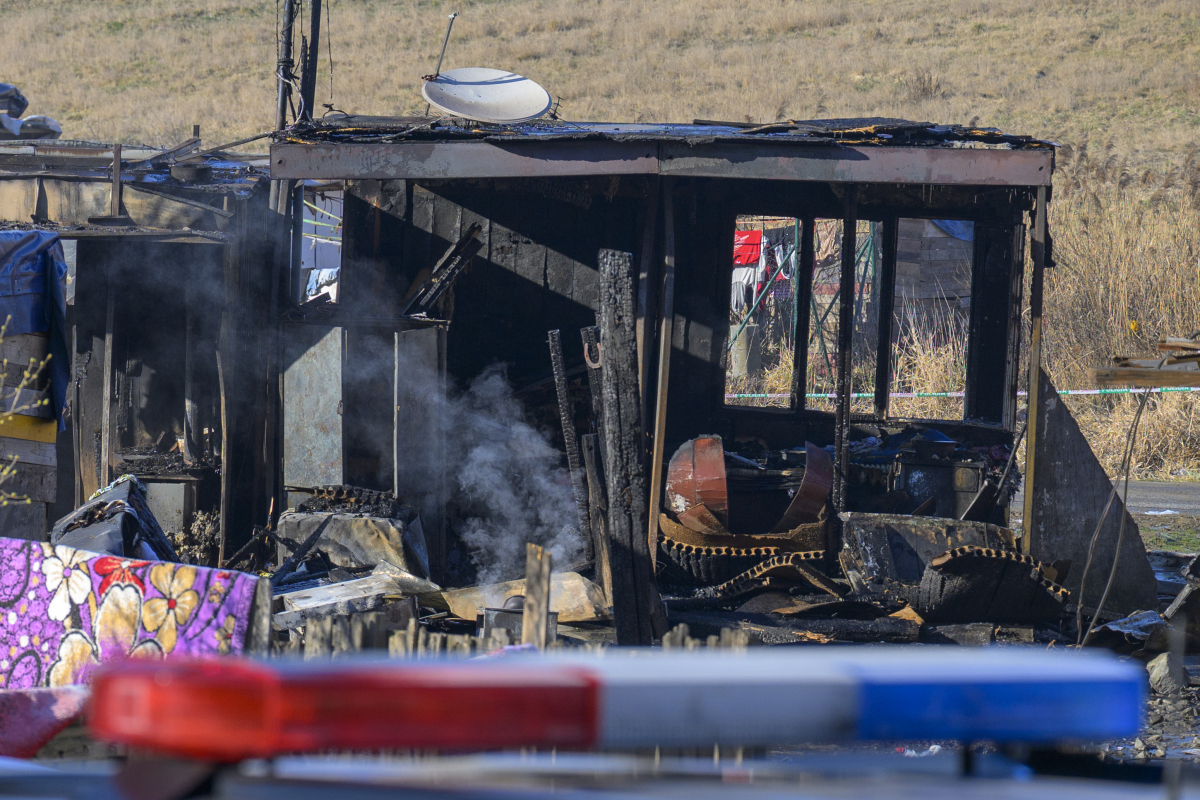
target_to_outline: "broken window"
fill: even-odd
[[[330,303],[338,303],[341,262],[343,199],[341,184],[316,184],[306,187],[304,191],[303,225],[301,255],[301,285],[303,289],[302,301],[310,301],[324,295]]]
[[[963,398],[966,382],[968,326],[974,246],[974,223],[954,220],[899,219],[891,351],[892,377],[889,416],[916,419],[960,419],[963,415]]]
[[[795,348],[797,246],[800,239],[800,221],[792,217],[737,216],[732,254],[733,262],[730,302],[730,332],[727,340],[726,405],[789,408]]]

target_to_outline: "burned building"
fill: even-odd
[[[567,367],[585,365],[583,337],[604,311],[602,253],[627,253],[635,294],[637,421],[646,506],[629,541],[611,541],[615,586],[619,564],[642,564],[628,586],[671,580],[673,546],[706,562],[680,577],[708,584],[793,549],[751,539],[803,522],[822,526],[803,548],[831,574],[853,573],[876,532],[916,583],[934,557],[983,558],[1002,552],[1042,565],[1020,591],[1036,585],[1061,605],[1069,560],[1082,561],[1077,537],[1053,516],[1061,474],[1026,492],[1025,534],[1004,542],[989,531],[1005,528],[1019,471],[1008,469],[1019,428],[1025,434],[1036,481],[1046,432],[1017,418],[1022,377],[1039,374],[1042,274],[1050,259],[1046,218],[1055,155],[1051,144],[995,131],[878,119],[748,125],[698,122],[691,125],[528,123],[501,126],[458,120],[333,117],[291,130],[271,147],[271,175],[277,180],[342,182],[346,194],[339,318],[378,320],[395,314],[439,275],[438,262],[473,240],[478,251],[429,315],[449,324],[426,349],[450,382],[464,382],[496,360],[519,385],[548,375],[547,331],[560,330]],[[902,419],[890,410],[897,292],[921,276],[898,274],[898,239],[921,219],[970,224],[971,240],[953,240],[969,254],[968,341],[961,417],[933,420]],[[774,407],[741,405],[726,392],[730,345],[738,333],[728,300],[738,219],[748,214],[795,220],[797,247],[789,351],[776,356],[791,368],[791,391]],[[839,220],[839,262],[831,397],[814,400],[806,390],[817,225]],[[405,455],[437,444],[419,441],[422,409],[403,400],[397,388],[394,485],[398,494],[445,492],[429,485],[430,474],[405,475]],[[869,321],[856,306],[855,257],[864,221],[879,233],[877,288]],[[709,509],[696,493],[675,506],[667,501],[703,482],[698,471],[681,491],[669,484],[680,456],[699,471],[699,437],[709,437],[711,478],[725,507]],[[790,514],[807,472],[827,455],[830,508]],[[1027,353],[1022,351],[1022,314],[1027,241],[1032,265],[1032,330]],[[936,545],[913,544],[930,538],[903,521],[914,515],[936,517]],[[445,554],[444,523],[425,525],[435,566]],[[1117,606],[1137,605],[1148,591],[1133,588]],[[681,522],[680,512],[701,507],[716,514]],[[1144,556],[1125,561],[1139,580]],[[645,615],[657,614],[652,597],[638,606]],[[696,542],[673,541],[685,528]],[[605,368],[619,356],[602,354]]]
[[[268,216],[266,171],[251,161],[201,151],[200,139],[193,138],[174,149],[164,149],[57,140],[4,143],[0,150],[0,232],[9,238],[40,235],[61,241],[67,268],[65,296],[69,383],[64,392],[63,429],[57,433],[53,491],[36,497],[48,506],[19,533],[32,539],[123,474],[134,474],[147,485],[150,507],[167,531],[179,536],[196,531],[205,561],[216,559],[221,541],[246,537],[253,523],[265,524],[272,482],[268,406],[273,397],[267,375],[274,229],[280,229]]]
[[[390,548],[419,543],[416,574],[445,586],[463,584],[462,486],[447,466],[467,438],[492,436],[498,425],[469,408],[448,422],[446,399],[490,369],[544,427],[559,427],[576,503],[537,509],[550,523],[584,530],[588,566],[616,620],[618,642],[646,643],[665,634],[666,619],[704,606],[793,612],[848,595],[875,598],[865,620],[912,636],[911,623],[871,621],[890,605],[918,608],[931,620],[1029,621],[1061,614],[1075,589],[1107,482],[1048,381],[1040,372],[1042,275],[1052,261],[1047,215],[1055,151],[1047,142],[985,130],[883,119],[743,124],[634,125],[538,121],[513,125],[332,115],[276,134],[268,160],[200,150],[196,140],[168,152],[65,143],[24,143],[0,154],[0,207],[6,229],[48,232],[67,243],[71,380],[57,444],[57,499],[45,522],[65,516],[123,473],[143,480],[154,515],[188,546],[243,553],[245,544],[277,539],[279,514],[302,505],[336,512],[341,494],[408,505]],[[961,411],[937,420],[904,416],[891,400],[904,379],[894,371],[909,288],[950,259],[969,290]],[[1112,609],[1120,613],[1153,604],[1153,583],[1139,539],[1126,537]],[[959,231],[947,258],[909,259],[904,235],[930,222]],[[761,274],[739,277],[738,235],[754,216],[773,220],[759,240]],[[786,381],[780,390],[734,390],[751,348]],[[552,455],[540,438],[508,438],[496,451],[516,465]],[[1023,437],[1027,450],[1023,533],[1010,531],[1011,499],[1022,479],[1013,457]],[[738,341],[769,301],[773,334]],[[1095,570],[1108,570],[1116,550],[1107,536],[1095,553]],[[1024,384],[1041,413],[1022,418],[1018,393]]]

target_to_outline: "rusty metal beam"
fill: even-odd
[[[691,144],[681,141],[530,141],[509,142],[463,141],[384,143],[279,143],[271,146],[272,179],[469,179],[637,174],[656,174],[677,176],[839,182],[1003,186],[1038,186],[1050,184],[1053,154],[1049,149],[1005,150],[928,147],[849,146],[831,147],[781,143]]]

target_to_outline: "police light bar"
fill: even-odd
[[[352,660],[322,663],[223,659],[158,662],[131,660],[99,670],[93,684],[91,724],[97,738],[181,756],[221,761],[333,750],[433,749],[463,751],[543,747],[568,749],[767,745],[846,740],[944,739],[1031,742],[1102,739],[1134,735],[1139,730],[1145,671],[1103,654],[1050,652],[1020,649],[926,648],[808,648],[742,653],[670,653],[609,651],[604,657],[519,657],[501,660],[450,661]]]

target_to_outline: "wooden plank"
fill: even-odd
[[[1089,378],[1093,384],[1099,388],[1110,388],[1125,387],[1142,388],[1165,387],[1173,388],[1182,387],[1200,387],[1200,370],[1176,370],[1122,367],[1089,369]]]
[[[19,466],[29,465],[50,466],[56,466],[56,444],[4,437],[0,437],[0,460],[7,464],[15,457]],[[4,427],[0,425],[0,432],[5,432]]]
[[[674,320],[675,248],[673,181],[666,179],[663,188],[663,219],[664,242],[663,275],[661,291],[662,307],[659,325],[658,378],[653,398],[655,410],[650,462],[650,493],[648,521],[648,554],[651,570],[655,569],[658,534],[658,516],[661,510],[661,495],[663,488],[663,479],[670,365],[673,342]]]
[[[522,644],[531,644],[539,650],[544,650],[547,644],[550,607],[550,588],[552,568],[552,554],[542,547],[532,543],[526,543],[526,562],[525,589],[522,619]]]
[[[582,450],[589,495],[589,508],[595,560],[595,574],[608,604],[612,603],[612,581],[610,549],[607,525],[607,502],[600,451],[599,437],[595,434],[589,434],[582,437]]]
[[[638,360],[638,385],[642,389],[650,386],[650,372],[653,360],[647,351],[654,341],[656,316],[654,310],[658,304],[657,270],[654,255],[656,240],[657,211],[659,204],[659,178],[653,175],[649,179],[649,188],[642,213],[642,237],[637,288],[637,299],[635,331]],[[643,390],[642,418],[644,427],[649,422],[651,410],[649,395]]]
[[[333,615],[373,610],[385,605],[385,597],[401,595],[401,591],[394,580],[383,574],[373,574],[366,577],[321,587],[280,594],[284,610],[273,615],[272,624],[277,631],[298,627],[307,621]]]
[[[1196,339],[1177,337],[1164,337],[1159,340],[1157,344],[1157,349],[1161,351],[1184,350],[1193,351],[1200,350],[1200,339]]]
[[[270,648],[271,626],[271,610],[273,601],[271,583],[270,578],[259,578],[256,583],[253,602],[251,607],[249,624],[246,631],[243,649],[244,654],[250,656],[266,656]]]
[[[323,617],[310,620],[305,625],[304,658],[306,660],[328,657],[331,653],[332,620],[328,617]]]
[[[45,419],[19,414],[0,418],[0,434],[7,438],[24,440],[43,443],[55,443],[57,436],[57,423],[51,419]]]
[[[576,573],[567,572],[553,574],[550,583],[550,611],[558,613],[560,622],[577,622],[603,620],[609,616],[603,592],[600,587]],[[463,619],[473,620],[482,608],[500,608],[508,597],[527,594],[524,579],[445,591],[441,595],[453,615]]]
[[[1015,429],[1017,423],[1019,386],[1021,375],[1022,313],[1025,254],[1025,225],[1013,225],[1012,233],[1011,260],[1009,267],[1009,292],[1006,361],[1005,372],[1006,376],[1003,422],[1004,427],[1010,430]]]
[[[579,531],[590,541],[592,537],[584,472],[579,449],[578,435],[574,425],[573,412],[565,371],[560,330],[550,330],[548,336],[553,377],[555,385],[567,462],[575,501]]]
[[[656,594],[645,532],[648,528],[640,397],[637,382],[636,318],[631,253],[605,249],[600,251],[601,293],[598,320],[601,334],[606,476],[608,485],[610,542],[612,546],[613,608],[618,643],[624,645],[650,645],[653,638],[651,593]]]

